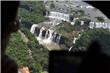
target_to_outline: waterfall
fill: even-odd
[[[55,31],[53,34],[53,42],[57,41],[56,40],[55,38],[57,33]]]
[[[34,34],[37,36],[39,36],[40,30],[40,28],[36,27],[35,30]]]
[[[74,38],[73,43],[74,45],[79,38],[80,38],[81,34],[79,32],[77,39],[75,36]]]
[[[55,30],[49,30],[51,29],[46,30],[43,26],[41,29],[37,27],[39,26],[35,24],[33,24],[30,31],[31,33],[35,34],[36,37],[39,42],[39,43],[43,44],[41,43],[49,43],[54,42],[58,44],[60,44],[62,39],[62,36],[60,35],[56,32],[53,31]]]
[[[61,35],[60,37],[60,34],[57,38],[57,43],[60,44]]]
[[[48,40],[51,40],[51,42],[53,38],[52,33],[53,35],[53,30],[49,30],[49,35]]]
[[[72,48],[72,45],[69,49],[70,52],[73,47]]]
[[[68,14],[66,14],[58,12],[51,11],[48,17],[57,19],[67,21],[69,22],[70,20],[70,15]]]
[[[37,27],[39,26],[37,24],[33,24],[30,30],[30,32],[34,34],[35,30],[36,26]]]
[[[74,18],[72,22],[71,21],[71,25],[74,25],[77,19],[78,20],[80,18]]]
[[[59,35],[56,33],[55,36],[54,41],[55,39],[56,44],[57,42],[57,40]]]
[[[73,41],[73,44],[75,44],[77,39],[76,36]]]
[[[45,28],[43,26],[40,30],[39,37],[40,38],[44,37],[42,36],[43,34],[42,33],[44,29],[45,31]]]
[[[49,30],[46,32],[45,39],[47,39],[54,42],[58,44],[60,44],[61,37],[62,36],[58,34],[52,30]]]
[[[49,31],[47,30],[45,35],[45,39],[47,39],[49,36]]]
[[[42,37],[45,38],[46,32],[46,30],[43,30],[42,33]]]
[[[46,11],[46,16],[50,15],[49,14],[49,11]]]
[[[82,20],[80,25],[84,25],[84,20],[83,22]]]

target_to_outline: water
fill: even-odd
[[[30,32],[34,34],[35,30],[36,26],[37,27],[39,26],[37,24],[33,24],[30,30]]]
[[[48,29],[47,31],[45,28],[46,27],[38,28],[38,25],[34,24],[33,24],[31,28],[30,32],[35,35],[38,39],[38,41],[42,42],[44,40],[51,41],[49,42],[54,42],[58,44],[60,44],[61,39],[61,35],[60,35],[56,32],[52,30]],[[40,40],[39,41],[39,39],[40,39]],[[41,41],[41,39],[42,39],[42,40]]]
[[[70,19],[69,14],[66,14],[58,12],[50,11],[50,13],[48,17],[50,18],[54,18],[60,20],[69,21],[67,22],[71,21],[69,19],[69,17]]]

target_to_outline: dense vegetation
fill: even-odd
[[[84,31],[88,31],[89,30],[88,25],[90,21],[89,19],[84,18],[82,19],[76,20],[74,26],[69,23],[70,22],[62,21],[62,23],[60,23],[60,24],[56,26],[56,31],[61,34],[62,34],[62,35],[64,38],[64,45],[63,46],[65,45],[65,48],[67,48],[67,49],[71,47],[74,39],[74,37],[78,37],[78,34],[81,33],[82,35],[82,29]],[[84,25],[79,25],[82,23],[79,21],[84,20]],[[64,47],[63,47],[63,48],[64,48]]]
[[[20,68],[26,66],[28,66],[31,72],[32,73],[41,73],[45,71],[47,71],[48,67],[48,50],[39,44],[37,40],[36,41],[34,34],[33,36],[27,28],[28,27],[29,29],[30,27],[33,23],[39,23],[45,20],[45,17],[43,15],[43,11],[45,11],[45,8],[42,1],[38,1],[34,2],[21,2],[20,8],[19,6],[18,16],[21,20],[21,26],[22,28],[20,29],[26,36],[29,40],[27,43],[23,41],[23,38],[22,38],[20,33],[19,32],[15,33],[13,33],[10,39],[7,49],[7,54],[11,56],[10,57],[14,58],[15,60],[18,64]],[[60,24],[57,26],[55,27],[57,28],[56,31],[61,34],[64,38],[65,39],[64,42],[66,46],[66,48],[68,48],[72,45],[75,47],[73,48],[78,48],[82,47],[87,48],[88,44],[90,44],[91,40],[95,39],[99,41],[104,45],[105,51],[109,53],[110,51],[110,38],[110,31],[102,29],[100,29],[88,30],[88,28],[87,27],[90,20],[88,19],[79,19],[81,20],[85,20],[87,23],[84,24],[84,26],[81,26],[79,21],[76,21],[75,25],[73,26],[69,24],[71,23],[65,22],[64,22]],[[79,40],[77,40],[75,45],[72,44],[73,38],[78,34],[76,33],[82,30],[80,29],[87,29],[87,31],[80,34],[82,34]],[[84,15],[84,12],[80,10],[75,17],[80,17]],[[98,17],[99,22],[100,21],[103,21],[103,19]],[[51,4],[51,7],[55,8],[54,4]],[[75,14],[74,12],[73,16]],[[63,46],[65,47],[64,44]],[[26,28],[24,28],[25,26]]]
[[[109,54],[110,50],[110,31],[106,29],[95,29],[93,30],[89,30],[85,32],[82,33],[82,35],[79,40],[77,40],[75,45],[73,46],[76,48],[81,48],[82,47],[87,48],[89,44],[90,44],[92,40],[96,40],[99,41],[100,45],[101,43],[102,45],[103,50],[101,51],[105,51],[104,52]]]
[[[47,71],[48,67],[48,50],[40,45],[39,44],[37,40],[35,39],[34,35],[32,35],[29,31],[29,30],[22,28],[21,31],[25,33],[24,34],[28,37],[29,41],[30,42],[25,43],[25,41],[24,43],[19,32],[15,33],[13,33],[11,37],[7,48],[8,48],[7,50],[7,54],[11,56],[10,57],[14,58],[15,60],[18,64],[20,68],[27,66],[28,66],[31,72],[32,73],[40,73],[44,71]]]
[[[81,35],[80,40],[79,38],[76,42],[76,44],[73,44],[73,48],[76,49],[82,49],[80,48],[86,49],[92,41],[92,40],[96,40],[100,42],[103,46],[102,52],[103,51],[105,53],[110,54],[109,51],[110,53],[110,45],[109,47],[110,41],[109,43],[110,39],[109,41],[110,35],[110,31],[107,29],[92,29],[94,30],[89,29],[88,25],[89,26],[90,19],[86,18],[82,17],[84,18],[80,17],[77,21],[76,19],[74,26],[70,25],[70,23],[66,22],[62,22],[61,24],[57,26],[57,32],[61,33],[64,37],[64,42],[66,47],[69,48],[72,44],[72,42],[75,36],[77,37],[77,33],[81,33]],[[98,21],[104,22],[104,19],[101,17],[96,17]],[[84,12],[82,11],[77,11],[82,14],[80,15],[83,16],[84,14]],[[84,25],[80,25],[82,20],[83,22],[84,20]]]
[[[21,22],[20,21],[21,25],[20,23],[21,29],[19,30],[23,32],[28,39],[29,40],[28,42],[24,42],[22,36],[21,38],[21,34],[19,32],[15,33],[12,34],[7,48],[8,48],[7,51],[6,51],[9,56],[15,59],[15,60],[18,64],[20,69],[21,68],[27,66],[28,66],[31,72],[32,73],[41,73],[47,71],[48,67],[48,50],[39,44],[34,35],[31,34],[29,30],[32,24],[35,23],[39,23],[45,20],[45,16],[44,18],[43,13],[45,10],[45,8],[43,4],[43,1],[37,1],[35,2],[31,1],[33,2],[29,1],[21,1],[18,11],[18,16]]]
[[[105,21],[103,17],[94,17],[97,18],[98,21],[100,22],[104,22]]]
[[[64,46],[66,47],[62,47],[67,49],[71,46],[69,45],[72,45],[72,41],[74,37],[73,33],[74,29],[73,27],[75,26],[73,26],[69,23],[65,21],[63,21],[63,22],[56,26],[56,31],[62,35],[64,39],[64,45],[62,46],[66,45]]]
[[[29,1],[22,1],[20,4],[20,6],[18,12],[18,16],[21,20],[22,24],[21,26],[26,26],[26,25],[30,26],[28,25],[35,23],[39,23],[45,20],[45,16],[44,18],[43,13],[45,10],[45,6],[43,5],[43,1],[37,1],[35,2],[31,1],[33,2]],[[29,23],[30,24],[28,24],[28,23]]]
[[[29,1],[22,1],[20,4],[20,6],[18,12],[18,16],[21,21],[21,29],[20,29],[26,36],[29,40],[29,42],[27,42],[27,43],[23,41],[23,38],[22,38],[20,33],[19,32],[15,33],[13,33],[10,39],[7,49],[7,51],[6,51],[9,56],[15,59],[15,60],[19,66],[19,68],[21,68],[27,66],[28,66],[31,72],[32,73],[40,73],[46,71],[47,71],[48,67],[48,50],[39,44],[37,40],[36,40],[34,35],[31,34],[29,30],[32,24],[35,23],[39,23],[45,20],[45,17],[43,15],[44,10],[45,12],[45,8],[42,1],[31,2]],[[27,27],[28,29],[26,29]]]

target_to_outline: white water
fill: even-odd
[[[69,23],[69,16],[70,18],[69,14],[66,14],[58,12],[51,11],[48,17],[50,18],[54,18],[60,20],[68,21]],[[46,16],[47,16],[47,15],[46,14]]]
[[[48,40],[51,40],[52,42],[53,36],[52,35],[54,31],[49,29],[49,35]]]
[[[30,32],[34,34],[35,30],[36,26],[37,27],[39,26],[37,24],[33,24],[30,30]]]
[[[40,38],[44,37],[42,35],[42,31],[46,29],[43,27],[40,29],[39,38]]]
[[[80,38],[81,34],[78,34],[78,37],[74,37],[73,43],[74,45],[79,38]]]
[[[70,46],[69,51],[71,51],[72,47],[71,48]]]
[[[47,43],[55,42],[55,43],[59,44],[61,39],[61,35],[58,34],[57,36],[57,33],[52,30],[48,29],[47,31],[43,26],[40,30],[38,37],[37,35],[36,37],[40,44]],[[35,33],[34,33],[37,26],[38,28],[38,25],[34,24],[33,24],[30,31],[32,34],[37,34]],[[44,30],[45,32],[46,30],[45,36],[42,36]]]

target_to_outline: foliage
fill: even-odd
[[[74,28],[73,27],[75,26],[73,26],[69,23],[65,21],[63,21],[63,22],[56,26],[56,31],[61,34],[62,34],[62,35],[64,39],[64,43],[63,47],[64,45],[66,46],[62,48],[67,48],[65,49],[69,48],[72,43],[72,41],[74,37],[73,33],[72,35]]]
[[[79,18],[79,19],[75,21],[74,27],[73,27],[75,31],[81,31],[82,29],[86,31],[89,29],[88,25],[89,27],[89,23],[91,20],[87,18]],[[81,21],[85,22],[83,23],[85,24],[81,25]]]
[[[8,45],[7,50],[8,55],[9,55],[16,60],[16,61],[20,67],[26,66],[28,63],[27,64],[28,57],[27,46],[26,45],[22,40],[19,33],[13,33],[11,37]]]
[[[79,37],[81,38],[77,40],[75,45],[74,46],[75,48],[79,48],[82,47],[87,48],[91,42],[93,40],[95,40],[100,41],[98,42],[102,44],[104,49],[103,50],[104,52],[108,52],[109,51],[110,53],[110,44],[109,46],[110,42],[109,43],[110,39],[110,31],[106,29],[96,29],[92,30],[89,30],[85,32],[83,32],[81,37]]]
[[[31,72],[32,73],[38,72],[39,73],[45,71],[47,71],[48,67],[48,50],[39,44],[37,40],[35,39],[34,35],[31,34],[30,31],[25,28],[22,28],[22,32],[28,37],[29,41],[28,43],[23,42],[23,41],[19,32],[15,33],[13,33],[10,39],[7,49],[7,54],[11,56],[10,57],[14,58],[17,63],[18,63],[19,67],[21,67],[28,66]]]
[[[39,23],[44,21],[45,19],[44,15],[43,17],[43,13],[45,10],[45,6],[43,5],[43,1],[29,2],[31,1],[21,1],[21,2],[18,12],[18,17],[21,18],[22,22],[24,21],[27,22]],[[23,25],[23,24],[22,23],[22,25]]]
[[[74,30],[72,25],[69,23],[65,21],[62,22],[62,23],[56,26],[58,32],[64,34],[63,32],[69,33],[73,31]]]
[[[104,22],[104,18],[102,17],[94,17],[97,18],[98,21],[103,22]]]
[[[30,41],[34,40],[35,41],[36,40],[36,43],[38,43],[36,39],[34,38],[36,37],[32,34],[30,32],[27,28],[23,28],[19,29],[26,35],[27,38],[28,36],[28,39],[32,40]]]

